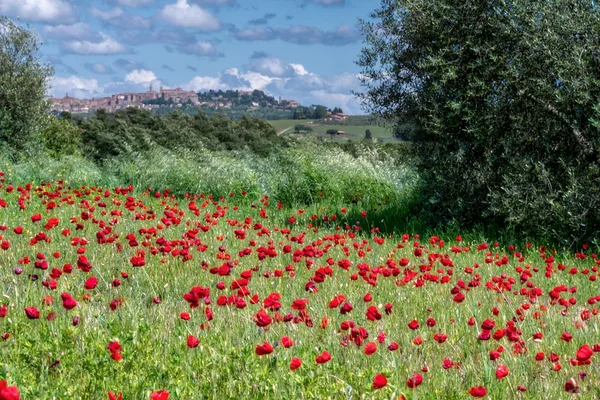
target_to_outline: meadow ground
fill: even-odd
[[[493,399],[565,399],[578,390],[581,399],[600,398],[598,308],[598,260],[589,248],[576,253],[531,245],[520,246],[472,237],[417,236],[417,232],[378,233],[376,211],[365,206],[329,202],[325,192],[320,202],[305,209],[237,193],[219,198],[200,196],[172,198],[169,194],[138,190],[88,187],[69,188],[66,184],[14,187],[5,180],[0,190],[0,323],[1,379],[18,388],[23,399],[104,399],[109,391],[123,394],[123,399],[147,399],[152,391],[167,390],[172,399],[233,398],[430,399],[464,399],[472,396]]]

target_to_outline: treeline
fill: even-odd
[[[278,101],[272,96],[268,95],[262,91],[258,90],[254,90],[248,95],[244,95],[238,90],[210,90],[198,92],[199,101],[212,102],[210,101],[220,100],[231,101],[234,106],[250,106],[255,103],[262,107],[267,107],[270,105],[278,104]]]
[[[182,149],[193,151],[204,149],[213,151],[230,150],[246,150],[261,156],[267,156],[274,148],[286,146],[286,141],[277,135],[274,128],[264,120],[244,116],[238,120],[233,120],[220,113],[216,113],[209,117],[202,110],[198,110],[195,115],[188,115],[178,110],[163,116],[152,115],[151,111],[130,108],[110,114],[103,110],[97,111],[94,117],[85,120],[66,113],[51,122],[51,126],[58,126],[51,130],[53,136],[58,131],[65,131],[67,124],[72,125],[81,135],[64,136],[61,143],[56,143],[53,147],[57,150],[62,148],[68,151],[80,147],[84,155],[98,162],[131,153],[142,153],[158,146],[168,149]]]

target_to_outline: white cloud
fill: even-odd
[[[118,54],[129,53],[132,51],[111,37],[101,32],[100,31],[101,42],[94,42],[86,40],[78,41],[69,41],[64,43],[63,48],[66,52],[83,55],[101,55]]]
[[[36,22],[53,24],[74,22],[76,18],[73,8],[68,1],[62,0],[0,0],[0,14],[3,14],[29,21]]]
[[[158,80],[153,71],[143,69],[139,70],[136,69],[127,74],[125,78],[126,81],[136,83],[150,83]]]
[[[54,97],[63,97],[67,92],[71,97],[86,98],[96,97],[101,94],[102,94],[103,90],[96,79],[85,79],[74,75],[67,78],[57,77],[53,77],[50,81],[51,88],[50,89],[50,94]]]
[[[124,29],[149,29],[152,25],[151,21],[140,16],[126,13],[122,8],[116,7],[110,10],[106,11],[101,10],[95,7],[92,7],[90,13],[94,16],[106,23]]]
[[[207,77],[197,76],[182,87],[187,90],[192,90],[196,91],[207,90],[224,90],[228,89],[227,85],[220,82],[220,77]]]
[[[179,0],[174,4],[167,5],[159,12],[159,17],[173,25],[185,28],[193,28],[204,31],[215,31],[221,29],[222,25],[220,20],[209,12],[194,4],[188,4],[187,0]]]
[[[292,64],[294,63],[288,65],[292,68],[297,75],[307,75],[308,73],[308,72],[303,65],[299,64]]]

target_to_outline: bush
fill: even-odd
[[[81,145],[81,130],[71,124],[68,120],[49,117],[49,122],[41,132],[41,136],[48,154],[55,158],[59,158],[63,156],[79,154]]]

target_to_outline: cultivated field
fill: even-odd
[[[15,187],[4,180],[0,193],[0,324],[3,379],[20,390],[23,399],[103,399],[111,391],[128,399],[146,399],[153,391],[168,390],[172,399],[230,398],[283,399],[312,398],[442,399],[495,398],[565,399],[578,390],[582,399],[600,397],[600,377],[595,352],[600,350],[598,314],[598,260],[589,248],[571,254],[536,245],[519,246],[477,238],[419,236],[412,232],[390,236],[363,227],[381,223],[372,219],[373,209],[328,202],[327,192],[317,204],[302,210],[264,198],[253,201],[241,192],[222,197],[194,196],[174,198],[165,193],[129,188],[70,187],[66,184]]]
[[[283,131],[289,135],[294,134],[294,127],[299,124],[309,126],[315,130],[308,135],[319,136],[331,141],[331,136],[326,133],[330,129],[347,132],[344,135],[335,137],[333,141],[343,141],[347,140],[360,141],[364,139],[366,129],[371,130],[373,137],[379,141],[384,143],[397,141],[393,137],[392,132],[388,129],[384,127],[376,125],[360,126],[336,125],[320,124],[315,120],[270,120],[269,123],[275,128],[278,133]]]

